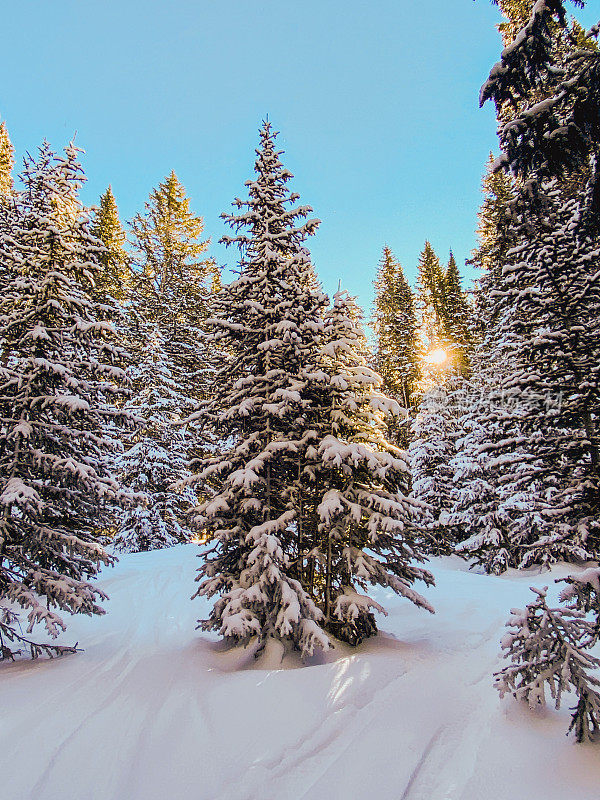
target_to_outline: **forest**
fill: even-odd
[[[111,185],[90,209],[81,203],[81,149],[72,141],[60,152],[46,142],[17,166],[8,119],[0,124],[0,673],[29,656],[84,658],[86,642],[64,643],[69,615],[102,616],[108,596],[97,580],[124,555],[197,544],[196,585],[181,585],[181,595],[210,606],[197,628],[232,648],[243,645],[257,659],[312,658],[340,646],[360,650],[385,627],[385,599],[395,595],[431,615],[438,559],[458,558],[483,580],[536,570],[528,605],[505,609],[508,629],[499,645],[504,657],[492,679],[501,697],[511,695],[535,708],[575,694],[569,729],[578,743],[596,741],[600,724],[600,273],[600,58],[597,25],[587,32],[569,13],[564,0],[500,0],[502,53],[481,90],[480,104],[494,104],[500,149],[485,163],[476,247],[468,262],[479,277],[468,289],[452,250],[439,255],[427,240],[419,257],[417,285],[411,287],[400,261],[384,241],[379,262],[371,265],[376,302],[365,310],[342,284],[330,298],[323,289],[308,248],[321,222],[295,190],[274,122],[263,121],[256,143],[254,171],[222,217],[231,232],[221,241],[237,255],[235,275],[226,274],[212,254],[208,231],[174,170],[164,177],[131,220],[122,222]],[[560,585],[557,603],[539,580]]]

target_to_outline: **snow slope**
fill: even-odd
[[[530,602],[528,586],[552,583],[549,574],[514,574],[498,578],[468,573],[459,559],[434,559],[431,564],[438,586],[425,592],[438,611],[434,617],[383,591],[375,595],[391,612],[379,625],[386,633],[354,650],[344,647],[304,668],[258,669],[247,651],[223,652],[213,638],[194,631],[195,620],[209,609],[200,601],[190,602],[198,549],[192,545],[122,557],[117,568],[105,572],[101,585],[111,595],[105,618],[71,618],[65,642],[81,641],[84,653],[52,661],[24,661],[0,664],[1,795],[12,800],[270,800],[371,800],[552,800],[597,800],[600,796],[600,749],[594,745],[576,745],[564,735],[569,722],[568,697],[563,710],[532,713],[511,699],[500,701],[492,684],[492,672],[499,667],[498,645],[509,608]]]

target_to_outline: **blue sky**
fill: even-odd
[[[279,131],[285,163],[295,175],[293,186],[323,222],[309,246],[327,292],[336,289],[339,278],[368,309],[372,298],[372,279],[385,242],[401,261],[410,280],[414,282],[418,255],[427,237],[445,262],[452,246],[460,267],[474,245],[481,176],[488,152],[496,146],[493,108],[478,109],[478,89],[500,52],[499,11],[486,0],[305,0],[293,3],[286,0],[118,0],[29,0],[4,8],[3,20],[8,22],[0,51],[3,79],[0,108],[19,158],[46,137],[57,150],[77,132],[77,143],[86,149],[84,202],[92,204],[111,182],[124,221],[141,209],[151,189],[173,168],[191,196],[193,211],[203,216],[219,263],[233,265],[236,255],[215,243],[225,230],[218,216],[244,191],[243,182],[251,177],[258,128],[266,113]],[[591,12],[579,17],[591,25]]]

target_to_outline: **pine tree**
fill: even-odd
[[[13,192],[13,186],[12,171],[14,164],[14,150],[9,137],[5,122],[0,122],[0,198],[5,197],[10,197]]]
[[[189,476],[188,463],[189,435],[185,428],[177,423],[192,410],[192,404],[172,375],[160,331],[155,327],[152,332],[144,330],[145,347],[140,362],[129,369],[129,375],[134,390],[132,398],[125,404],[125,410],[141,421],[125,452],[116,459],[115,466],[121,482],[137,495],[137,502],[122,514],[113,544],[117,551],[134,552],[152,550],[188,541],[193,537],[186,516],[187,511],[198,502],[191,488],[178,489],[178,485]]]
[[[121,304],[127,299],[130,290],[132,279],[130,259],[124,247],[126,240],[126,235],[119,218],[117,205],[110,184],[105,193],[101,196],[99,208],[95,212],[92,225],[92,234],[103,243],[105,250],[101,257],[101,264],[102,268],[97,283],[97,289],[101,295],[108,295]]]
[[[439,260],[430,243],[426,240],[424,248],[419,257],[418,268],[418,278],[419,300],[421,309],[423,333],[427,344],[433,345],[443,341],[443,317],[445,293],[444,280],[444,273]]]
[[[591,557],[598,549],[599,470],[598,437],[598,312],[600,305],[597,264],[598,235],[588,216],[593,204],[593,182],[590,191],[581,182],[581,169],[593,143],[594,96],[579,82],[581,106],[570,94],[572,86],[555,96],[567,73],[576,87],[583,74],[577,71],[585,61],[591,70],[593,51],[576,51],[561,57],[563,67],[555,69],[560,53],[555,37],[563,24],[561,3],[536,3],[529,22],[502,56],[502,70],[494,69],[481,97],[493,96],[502,119],[500,134],[504,152],[496,166],[509,166],[515,176],[514,197],[508,206],[506,238],[511,244],[499,269],[486,275],[481,288],[489,293],[488,308],[493,308],[489,335],[477,358],[486,361],[492,378],[487,384],[503,401],[480,416],[487,440],[478,445],[493,466],[493,481],[502,489],[494,517],[502,516],[506,526],[498,551],[502,550],[504,563],[514,566]],[[492,541],[482,542],[475,533],[470,544],[493,560]],[[560,132],[553,136],[560,115]],[[548,142],[537,141],[548,134]],[[552,120],[545,113],[552,108]]]
[[[456,397],[456,407],[463,410],[456,421],[455,452],[449,463],[452,478],[448,496],[447,514],[444,519],[458,537],[455,552],[471,559],[474,565],[482,566],[486,573],[501,574],[510,566],[519,566],[521,556],[511,535],[515,515],[529,506],[530,496],[524,497],[523,489],[514,485],[514,481],[507,481],[502,461],[495,458],[494,445],[507,435],[498,420],[504,412],[520,405],[518,396],[507,395],[497,389],[500,370],[505,366],[499,358],[489,362],[489,344],[486,338],[476,350],[473,375],[468,381],[463,379]],[[522,449],[516,448],[515,456],[520,455]]]
[[[423,394],[412,428],[412,435],[408,450],[408,459],[410,464],[412,480],[411,498],[418,502],[420,508],[427,507],[427,512],[422,514],[421,525],[426,532],[423,545],[425,552],[436,555],[450,553],[457,539],[457,535],[449,521],[450,499],[453,488],[453,471],[450,465],[455,453],[455,440],[457,436],[456,386],[449,384],[445,386],[434,386]]]
[[[433,575],[410,562],[424,560],[418,544],[420,532],[415,521],[421,509],[408,498],[410,473],[404,454],[385,439],[385,417],[399,412],[397,403],[376,391],[382,382],[381,377],[370,369],[360,352],[361,328],[354,322],[346,293],[338,291],[331,310],[326,315],[320,356],[315,374],[307,371],[305,393],[310,395],[308,427],[310,438],[301,475],[301,488],[304,494],[303,508],[316,510],[316,526],[311,524],[311,514],[303,515],[304,546],[300,548],[299,560],[301,577],[308,576],[308,589],[323,610],[327,629],[341,639],[356,644],[378,631],[371,608],[385,614],[384,609],[365,593],[372,584],[390,588],[421,607],[434,612],[426,600],[411,587],[417,579],[433,585]]]
[[[471,310],[465,294],[461,287],[460,276],[454,256],[451,250],[448,267],[444,275],[444,298],[442,314],[444,337],[449,345],[450,362],[453,368],[460,374],[467,374],[469,367],[469,362],[472,345],[472,331],[473,323]]]
[[[502,152],[495,169],[506,168],[525,185],[531,203],[541,208],[544,201],[537,195],[542,182],[589,170],[592,161],[590,184],[590,212],[596,212],[600,199],[600,180],[595,156],[600,139],[600,126],[598,122],[600,53],[595,47],[578,47],[576,31],[569,37],[563,0],[539,0],[532,8],[531,15],[510,46],[504,49],[499,63],[495,65],[481,91],[480,104],[493,99],[500,119],[499,135]],[[570,47],[563,46],[563,42],[570,39],[572,43]]]
[[[205,630],[217,630],[230,643],[245,643],[257,636],[260,651],[277,641],[308,654],[316,647],[328,648],[328,639],[319,624],[324,615],[297,578],[298,541],[301,536],[294,478],[300,469],[297,452],[304,433],[301,371],[316,358],[315,340],[322,328],[326,297],[316,289],[316,279],[303,241],[315,231],[319,220],[307,219],[311,207],[293,205],[299,198],[286,187],[292,173],[283,167],[270,123],[263,124],[255,166],[256,178],[247,183],[249,199],[233,201],[239,213],[223,216],[237,233],[223,241],[240,246],[240,276],[215,296],[212,339],[221,347],[222,362],[216,376],[214,392],[197,416],[219,436],[222,445],[200,463],[195,480],[209,497],[197,510],[197,522],[216,543],[215,552],[200,569],[197,596],[219,596],[208,619],[201,623]]]
[[[514,181],[503,171],[494,171],[496,159],[490,154],[485,175],[482,182],[483,202],[478,214],[479,222],[477,230],[478,244],[467,263],[485,271],[478,282],[475,294],[474,322],[475,338],[481,341],[489,327],[497,318],[497,306],[494,295],[494,290],[502,284],[502,269],[507,260],[507,254],[514,244],[515,232],[511,225],[512,204],[515,199]]]
[[[374,284],[375,292],[375,306],[373,318],[373,325],[376,336],[375,359],[376,369],[383,379],[383,391],[394,398],[407,410],[415,404],[414,396],[420,375],[419,361],[417,347],[417,325],[415,305],[412,292],[405,278],[401,265],[394,257],[389,247],[385,246]]]
[[[563,691],[575,690],[579,700],[568,731],[574,728],[578,742],[586,741],[600,729],[600,679],[590,671],[600,668],[600,660],[586,652],[595,633],[583,612],[572,609],[550,608],[546,601],[547,586],[541,589],[531,588],[538,598],[523,610],[514,608],[506,625],[513,629],[502,639],[502,647],[512,662],[495,675],[497,688],[501,697],[510,692],[515,698],[527,701],[532,708],[545,706],[547,686],[556,708],[560,707]]]
[[[120,489],[105,468],[104,455],[109,443],[102,431],[106,423],[124,417],[103,399],[115,395],[124,372],[117,366],[121,354],[110,341],[110,325],[99,320],[92,297],[94,276],[98,273],[101,245],[90,233],[86,214],[64,214],[64,208],[78,208],[77,190],[84,177],[73,144],[65,150],[65,158],[56,158],[45,143],[36,162],[28,157],[22,177],[24,191],[18,195],[11,218],[10,236],[0,240],[2,260],[10,263],[10,279],[0,298],[0,335],[8,354],[0,373],[0,507],[0,600],[3,606],[1,630],[4,639],[29,644],[33,656],[49,647],[36,645],[17,632],[11,603],[28,610],[28,632],[40,622],[54,638],[66,625],[56,609],[73,613],[102,614],[99,603],[106,595],[87,581],[113,560],[96,541],[96,531],[102,525],[105,505],[118,501]],[[63,651],[55,645],[49,651]]]
[[[219,272],[214,260],[205,255],[210,241],[201,239],[204,228],[203,219],[190,212],[190,201],[175,173],[171,172],[151,193],[149,200],[145,205],[145,213],[136,215],[131,223],[131,227],[138,271],[135,277],[135,308],[146,322],[158,327],[165,340],[165,346],[171,361],[171,369],[186,386],[190,397],[203,397],[208,390],[211,378],[205,363],[210,359],[207,352],[199,363],[198,354],[199,341],[204,338],[203,327],[209,312],[209,299],[213,283]]]
[[[445,293],[444,271],[436,254],[429,242],[426,242],[418,262],[418,286],[417,303],[419,322],[419,348],[421,355],[421,376],[420,389],[425,390],[433,386],[443,384],[447,376],[447,349],[450,343],[447,339],[444,327]]]

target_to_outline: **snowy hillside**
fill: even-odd
[[[304,668],[257,669],[246,651],[224,653],[213,639],[194,631],[195,619],[209,610],[199,601],[191,602],[197,547],[179,546],[168,550],[125,556],[114,570],[106,570],[100,584],[111,596],[106,617],[70,619],[67,642],[80,641],[85,652],[55,661],[26,661],[0,664],[0,751],[2,755],[2,796],[14,800],[83,800],[294,800],[367,798],[425,800],[566,800],[597,800],[600,793],[600,763],[595,745],[576,745],[564,735],[569,719],[569,697],[562,710],[533,714],[510,699],[500,702],[490,677],[498,665],[498,644],[509,607],[530,601],[528,585],[550,583],[550,575],[511,573],[501,578],[470,574],[459,559],[433,559],[438,586],[426,594],[438,611],[433,617],[392,594],[376,594],[391,613],[379,622],[384,633],[355,651],[346,647]]]

